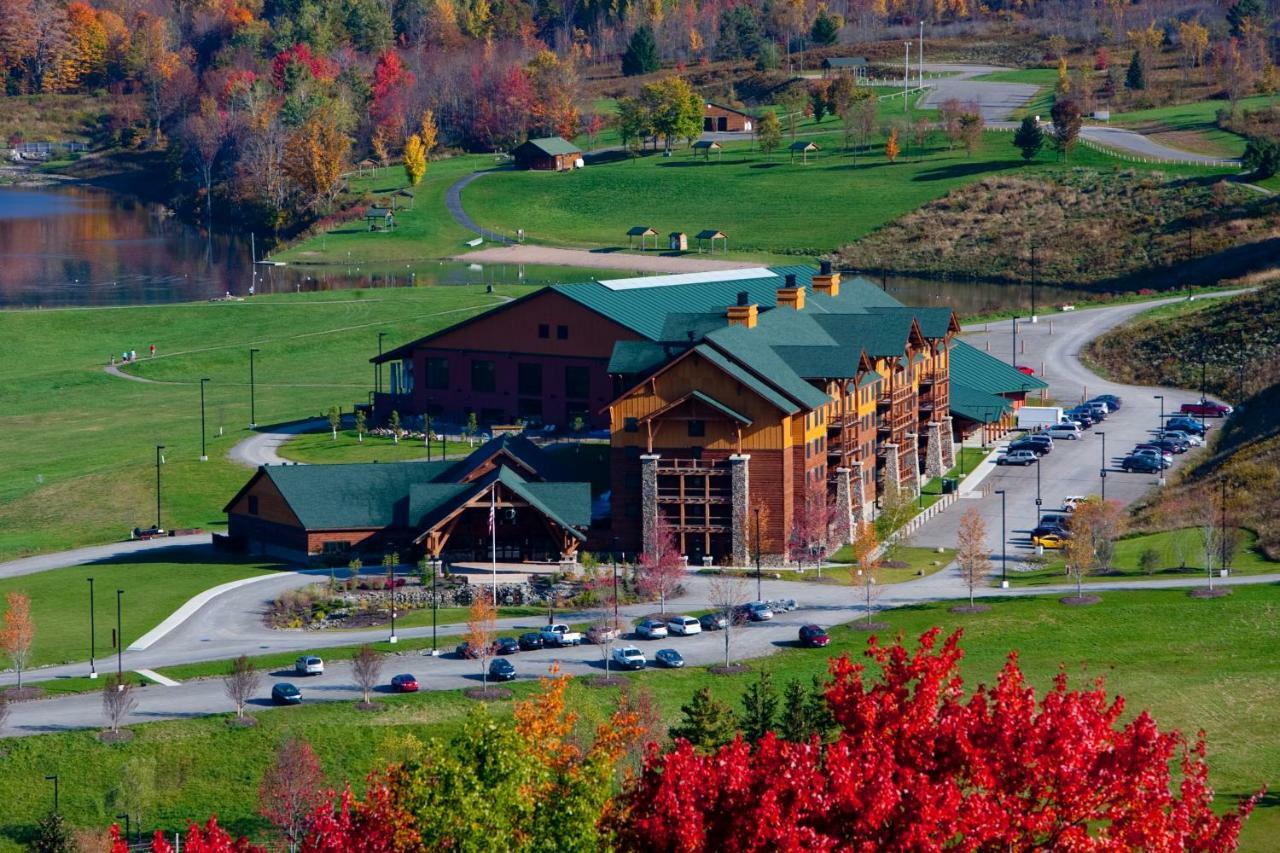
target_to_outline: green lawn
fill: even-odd
[[[97,653],[101,662],[112,654],[111,639],[116,623],[116,589],[123,589],[122,626],[126,647],[161,622],[186,601],[206,589],[235,580],[270,573],[282,567],[273,562],[246,561],[229,558],[222,559],[206,549],[189,562],[174,562],[164,554],[132,556],[126,559],[52,570],[0,580],[0,600],[13,590],[30,596],[32,617],[36,627],[31,664],[35,666],[88,660],[90,652],[89,577],[94,578]]]
[[[1123,581],[1149,578],[1179,578],[1196,577],[1207,580],[1201,534],[1198,529],[1186,528],[1180,530],[1141,535],[1122,539],[1117,542],[1113,571],[1088,578],[1089,582]],[[1250,575],[1280,572],[1280,562],[1271,561],[1255,548],[1257,535],[1244,529],[1241,549],[1231,559],[1231,574]],[[1012,585],[1035,586],[1072,583],[1065,573],[1065,563],[1060,554],[1047,550],[1049,561],[1044,568],[1031,572],[1011,572],[1009,576]],[[1139,568],[1139,559],[1142,552],[1149,549],[1156,551],[1160,558],[1157,569],[1149,575]],[[1214,567],[1217,572],[1218,562],[1215,556]]]
[[[806,165],[791,162],[785,149],[768,156],[743,143],[726,143],[722,160],[706,162],[683,148],[669,158],[656,155],[598,161],[575,173],[501,172],[469,186],[461,196],[469,213],[484,225],[509,230],[523,227],[531,242],[594,247],[625,246],[625,231],[634,224],[648,224],[662,232],[682,230],[692,234],[712,226],[728,233],[730,253],[779,258],[781,253],[815,254],[846,245],[887,222],[959,186],[996,174],[1029,173],[1062,169],[1047,151],[1031,166],[1023,166],[1008,133],[988,132],[979,150],[971,158],[961,149],[950,150],[935,140],[920,157],[912,152],[889,164],[878,136],[853,163],[833,120],[830,134],[804,137],[818,143],[823,150]],[[1118,162],[1103,153],[1081,148],[1074,153],[1070,167],[1109,166]]]
[[[1245,137],[1216,127],[1217,110],[1230,110],[1230,103],[1225,100],[1206,100],[1192,103],[1112,114],[1111,124],[1132,128],[1154,136],[1157,141],[1212,156],[1235,157],[1242,155],[1245,147]],[[1258,109],[1272,105],[1275,101],[1265,94],[1239,99],[1237,109]]]
[[[1040,86],[1054,87],[1058,79],[1058,73],[1056,68],[1027,68],[993,72],[972,77],[973,81],[1012,83],[1022,83]]]
[[[950,614],[947,604],[922,605],[883,614],[893,630],[912,638],[930,626],[965,629],[963,671],[970,684],[993,679],[1011,649],[1018,649],[1022,666],[1037,689],[1044,690],[1062,667],[1075,687],[1086,688],[1103,675],[1109,690],[1127,696],[1126,717],[1149,708],[1161,726],[1208,731],[1211,781],[1224,805],[1264,784],[1280,783],[1280,745],[1272,735],[1280,721],[1275,697],[1280,684],[1272,653],[1280,637],[1280,587],[1237,588],[1231,597],[1208,601],[1190,599],[1183,591],[1121,592],[1105,595],[1102,604],[1085,609],[1063,607],[1053,597],[1001,600],[990,613],[973,616]],[[366,773],[386,758],[405,737],[445,736],[458,726],[470,703],[455,692],[378,698],[389,710],[373,717],[345,703],[316,705],[259,713],[258,727],[233,730],[219,717],[135,726],[136,740],[119,746],[101,746],[89,732],[45,735],[6,742],[6,769],[0,787],[9,817],[0,829],[1,849],[15,849],[50,803],[45,774],[62,774],[62,809],[73,825],[106,824],[113,814],[107,795],[129,760],[153,760],[181,777],[163,786],[145,826],[173,828],[214,811],[231,830],[261,836],[263,824],[254,807],[257,782],[276,744],[289,733],[304,734],[314,745],[330,784],[349,778],[359,787]],[[735,705],[752,676],[713,676],[700,667],[678,671],[652,671],[624,676],[655,689],[656,706],[668,724],[694,690],[705,684]],[[825,673],[827,654],[787,648],[753,665],[773,672],[776,683]],[[1245,826],[1244,850],[1267,851],[1280,829],[1280,803],[1269,797]],[[574,685],[567,700],[589,727],[613,709],[617,693]],[[867,641],[863,634],[837,626],[828,654],[857,653]],[[429,660],[414,663],[419,677],[429,677]],[[516,682],[514,692],[525,696],[533,684]],[[509,704],[499,703],[494,713],[505,716]]]
[[[954,559],[954,549],[944,549],[943,554],[932,548],[905,546],[896,550],[894,559],[907,563],[906,567],[885,567],[880,570],[877,582],[881,584],[894,584],[914,580],[934,573],[942,569]],[[823,569],[822,574],[823,579],[835,583],[850,583],[852,577],[859,577],[856,567],[850,565]],[[850,563],[853,559],[852,547],[846,545],[829,558],[833,563]]]
[[[403,438],[397,444],[390,438],[366,435],[361,443],[354,429],[339,430],[337,441],[333,440],[329,431],[302,434],[283,445],[278,452],[281,456],[293,461],[312,463],[391,462],[426,459],[428,454],[423,440]],[[445,447],[445,459],[461,460],[475,448],[468,442],[447,441]],[[440,460],[440,444],[437,440],[432,442],[430,458]],[[474,446],[479,446],[482,442],[477,438]]]
[[[248,471],[224,458],[229,447],[246,436],[249,419],[248,348],[256,346],[256,418],[263,425],[317,415],[336,404],[346,409],[367,397],[372,378],[367,358],[376,351],[376,332],[389,332],[388,346],[404,343],[530,291],[530,286],[501,286],[491,295],[470,287],[382,289],[256,297],[243,303],[201,303],[132,308],[0,312],[0,335],[14,356],[0,364],[0,455],[7,475],[0,482],[0,559],[124,538],[133,527],[154,522],[156,444],[166,444],[162,474],[162,524],[168,528],[224,525],[222,506],[247,479]],[[128,368],[131,373],[168,384],[135,383],[105,374],[107,355],[129,345],[142,353],[153,342],[159,355]],[[198,380],[207,376],[206,405],[209,462],[200,462],[200,400]]]

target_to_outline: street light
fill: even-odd
[[[115,816],[117,820],[123,818],[125,822],[125,832],[124,836],[126,844],[131,835],[131,821],[129,813],[122,813]]]
[[[201,424],[201,450],[200,461],[204,462],[208,460],[206,444],[206,421],[205,398],[205,384],[211,380],[208,378],[200,378],[200,402]]]
[[[756,546],[755,550],[756,564],[757,588],[757,601],[763,601],[762,592],[761,551],[761,518],[760,520],[761,507],[757,505],[754,510],[756,525]]]
[[[1222,484],[1221,507],[1221,550],[1222,550],[1220,567],[1224,575],[1229,574],[1228,560],[1229,554],[1227,535],[1227,478],[1223,475]]]
[[[123,674],[122,661],[123,642],[122,625],[122,597],[124,593],[124,589],[117,589],[117,629],[116,636],[117,658],[117,674],[118,678],[117,689],[123,689],[122,672]]]
[[[250,394],[251,414],[249,428],[256,429],[256,402],[255,367],[254,358],[256,353],[260,352],[259,348],[249,348],[249,367],[251,396]]]
[[[155,525],[157,532],[161,530],[161,466],[163,462],[163,457],[162,452],[166,446],[162,444],[156,444],[156,459],[155,463],[156,479],[156,516]]]
[[[1033,242],[1030,249],[1031,261],[1031,322],[1036,324],[1037,320],[1036,288],[1037,284],[1037,273],[1036,244]]]
[[[381,376],[382,364],[380,360],[375,363],[375,392],[381,393]],[[384,331],[377,332],[378,350],[379,359],[383,353],[383,339],[389,334]]]
[[[395,590],[394,564],[389,562],[387,567],[388,569],[388,579],[387,586],[389,593],[390,621],[390,631],[389,644],[396,644],[398,640],[396,633],[396,613]]]
[[[1041,517],[1042,498],[1041,493],[1041,465],[1038,459],[1035,465],[1037,477],[1036,478],[1036,495],[1035,502],[1036,508],[1037,526],[1039,525]]]
[[[97,675],[95,662],[96,654],[96,641],[95,624],[94,601],[94,577],[87,578],[89,586],[90,631],[90,644],[91,648],[90,663],[90,670],[89,679],[96,679]]]
[[[1002,533],[1001,550],[1002,588],[1008,588],[1007,571],[1007,543],[1006,520],[1006,490],[995,490],[994,493],[1000,495],[1001,499],[1001,527]]]
[[[905,49],[904,70],[904,114],[908,109],[909,70],[909,56],[911,41],[904,42]]]
[[[614,627],[616,630],[619,623],[618,596],[618,538],[613,536],[612,543],[612,550],[611,554],[613,573],[613,599],[614,621]]]
[[[433,655],[438,653],[437,646],[437,629],[438,607],[437,580],[440,568],[440,563],[438,558],[433,556],[431,559],[432,573],[432,647]]]
[[[55,774],[45,776],[46,781],[53,781],[53,813],[58,813],[59,809],[59,776]]]
[[[1153,395],[1153,399],[1158,399],[1160,402],[1160,418],[1158,422],[1158,426],[1157,435],[1159,436],[1163,431],[1165,422],[1164,411],[1164,403],[1165,397],[1162,395]]]
[[[1106,441],[1106,433],[1101,431],[1094,433],[1102,437],[1101,454],[1100,480],[1101,498],[1105,503],[1105,492],[1107,468]]]
[[[1017,355],[1017,323],[1020,318],[1017,316],[1012,317],[1012,342],[1011,363],[1016,369]]]

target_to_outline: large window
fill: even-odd
[[[540,395],[542,391],[542,365],[535,363],[519,363],[518,368],[518,393],[522,395]]]
[[[427,389],[442,390],[447,389],[449,384],[449,377],[448,360],[444,357],[428,357],[425,361],[425,381]]]
[[[693,437],[701,437],[706,435],[706,423],[702,420],[691,420],[687,422],[688,424],[688,436]]]
[[[585,399],[589,397],[590,389],[590,373],[588,368],[584,366],[566,366],[565,371],[565,389],[566,397],[572,399]]]
[[[475,392],[493,392],[496,387],[496,373],[495,362],[491,360],[472,360],[471,365],[471,390]]]

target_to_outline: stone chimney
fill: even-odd
[[[833,272],[832,263],[823,259],[820,263],[820,273],[814,276],[812,280],[812,286],[815,293],[835,297],[839,295],[840,277],[839,272]]]
[[[777,308],[790,308],[798,311],[804,309],[805,301],[805,288],[797,286],[795,274],[786,274],[785,279],[785,286],[777,290],[776,302]]]
[[[758,305],[749,303],[749,295],[746,291],[738,293],[736,305],[729,307],[727,311],[727,318],[730,326],[743,326],[747,328],[753,328],[757,325],[758,315]]]

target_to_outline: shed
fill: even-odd
[[[669,233],[669,250],[683,252],[688,250],[688,235],[684,232],[677,231]]]
[[[369,231],[392,230],[395,224],[393,211],[384,207],[370,207],[366,213],[365,219],[369,226]]]
[[[579,148],[561,137],[555,136],[529,140],[513,149],[511,153],[517,167],[525,169],[559,171],[572,170],[581,161],[582,153]]]
[[[393,199],[393,207],[394,209],[395,198],[404,198],[408,199],[408,204],[411,210],[413,208],[415,196],[411,190],[407,189],[401,189],[394,194]]]
[[[715,250],[715,242],[717,239],[722,241],[722,250],[727,252],[727,235],[720,231],[715,229],[707,229],[699,232],[695,238],[698,242],[700,252],[705,244],[709,249],[713,254]]]
[[[829,72],[851,74],[856,78],[866,78],[869,67],[869,61],[864,57],[829,57],[824,59],[822,65],[824,76],[828,76]]]
[[[802,156],[802,164],[807,162],[808,153],[813,152],[817,152],[820,150],[819,146],[810,141],[802,140],[796,140],[789,147],[792,162],[794,162],[794,155],[799,152]]]
[[[709,154],[713,151],[717,152],[718,160],[721,158],[722,147],[715,140],[699,140],[692,145],[694,152],[701,152],[705,160],[709,161]]]
[[[753,132],[754,126],[754,116],[741,110],[720,104],[704,102],[704,121],[703,128],[705,132]]]
[[[634,226],[629,229],[627,233],[629,240],[629,248],[634,248],[634,240],[639,237],[641,250],[644,251],[646,247],[646,240],[651,237],[653,240],[653,247],[656,252],[657,246],[658,231],[648,226]]]

